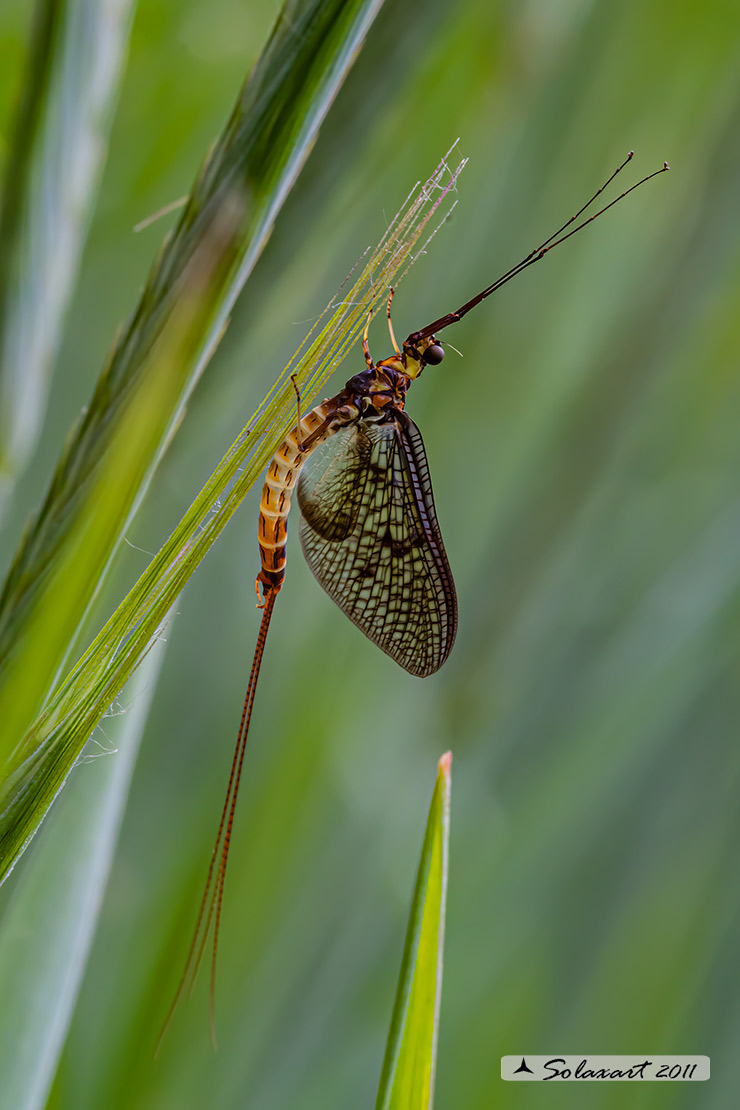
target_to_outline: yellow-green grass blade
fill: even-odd
[[[340,292],[304,342],[249,425],[244,429],[166,542],[85,653],[59,685],[30,727],[12,732],[8,743],[17,744],[0,787],[0,875],[5,875],[34,832],[90,734],[159,634],[174,600],[235,512],[295,418],[295,395],[289,376],[295,373],[304,404],[308,404],[362,332],[367,315],[385,298],[389,283],[399,281],[413,260],[414,247],[429,234],[429,224],[449,209],[461,164],[451,172],[443,160],[421,190],[410,196],[375,249],[367,255],[351,287]],[[190,305],[181,297],[180,323],[186,335],[175,334],[153,369],[162,364],[172,370],[186,362],[176,354],[191,332],[197,334],[197,299]],[[21,706],[14,704],[22,688],[21,667],[4,706],[0,688],[0,709],[18,722],[33,700],[27,694]],[[121,469],[131,450],[126,430],[120,435],[119,457],[106,465],[102,485],[120,481]],[[137,423],[151,421],[152,400],[137,401],[130,423],[135,439],[142,435]],[[35,624],[37,650],[41,652],[54,606],[46,603]],[[86,551],[90,541],[87,535],[74,546],[75,560]],[[95,534],[103,527],[99,519],[88,521]],[[157,374],[150,375],[149,389],[156,388]],[[73,562],[77,582],[85,577]]]
[[[39,841],[4,914],[0,926],[0,995],[7,1003],[0,1010],[0,1108],[31,1110],[45,1106],[77,998],[110,869],[136,757],[164,653],[165,641],[158,641],[124,694],[126,713],[106,721],[100,745],[92,744],[83,764],[75,768],[62,803],[51,818],[50,835]]]
[[[140,503],[151,475],[184,412],[184,405],[225,328],[232,307],[266,241],[275,218],[311,148],[321,124],[382,0],[287,0],[263,52],[239,96],[226,127],[202,167],[175,230],[166,239],[156,259],[137,308],[115,342],[86,411],[63,452],[42,507],[29,524],[0,594],[0,683],[7,678],[7,669],[66,537],[74,529],[88,489],[96,482],[110,446],[116,415],[132,396],[145,390],[150,353],[177,309],[180,281],[192,259],[209,244],[214,227],[228,217],[236,193],[241,204],[240,225],[231,258],[211,296],[211,310],[198,343],[191,352],[179,393],[171,398],[169,417],[158,439],[151,444],[139,484],[95,568],[91,568],[83,594],[76,600],[75,629],[79,629],[108,567],[114,551]],[[47,690],[70,652],[75,631],[53,661],[47,676]]]
[[[113,112],[127,51],[135,0],[36,0],[23,90],[5,170],[0,216],[0,513],[36,444],[45,412],[51,373],[54,365],[105,158]]]
[[[446,753],[439,762],[412,902],[396,996],[376,1103],[376,1110],[431,1110],[433,1103],[439,1009],[441,996],[450,817],[451,753]]]
[[[180,395],[184,377],[201,340],[204,324],[211,316],[225,269],[229,266],[239,234],[240,208],[235,200],[230,227],[214,228],[208,253],[203,249],[192,261],[179,290],[178,309],[150,353],[143,385],[121,412],[115,424],[111,446],[88,491],[74,530],[69,532],[35,600],[35,604],[7,668],[6,680],[0,687],[0,758],[9,776],[25,757],[17,748],[18,740],[26,734],[40,708],[49,672],[53,671],[58,656],[74,634],[80,608],[85,604],[90,579],[106,557],[121,522],[135,498],[148,462],[168,423],[173,400]]]

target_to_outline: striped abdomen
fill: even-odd
[[[262,569],[258,580],[276,592],[280,590],[285,576],[287,528],[287,521],[293,491],[303,464],[311,450],[336,430],[328,425],[327,418],[335,406],[335,402],[324,402],[308,412],[288,434],[278,448],[269,465],[261,496],[258,529],[258,538]]]

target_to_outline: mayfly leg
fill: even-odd
[[[402,352],[396,339],[392,323],[391,314],[391,305],[395,292],[394,288],[390,287],[389,294],[386,306],[386,313],[391,343],[397,357],[402,358]],[[362,339],[362,349],[367,368],[372,369],[374,364],[369,348],[369,329],[372,318],[372,311],[368,315]]]
[[[398,357],[402,357],[402,352],[396,339],[392,323],[391,314],[391,305],[395,291],[393,287],[390,287],[390,293],[387,301],[386,312],[391,343]]]
[[[374,365],[369,348],[369,329],[372,318],[372,311],[368,315],[362,338],[362,349],[366,364],[368,370],[372,369]]]
[[[297,381],[297,374],[293,373],[289,376],[296,394],[297,408],[296,438],[299,449],[303,450],[303,438],[301,424],[301,399],[300,390]]]

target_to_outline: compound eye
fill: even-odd
[[[429,346],[424,353],[424,363],[431,365],[439,365],[443,360],[445,352],[441,345],[436,343]]]

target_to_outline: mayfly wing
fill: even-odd
[[[422,677],[433,673],[444,663],[453,645],[458,620],[455,590],[436,516],[427,461],[420,432],[405,412],[395,411],[385,423],[362,421],[342,429],[313,452],[300,474],[297,497],[301,511],[300,536],[305,558],[322,587],[363,633],[409,672]]]

